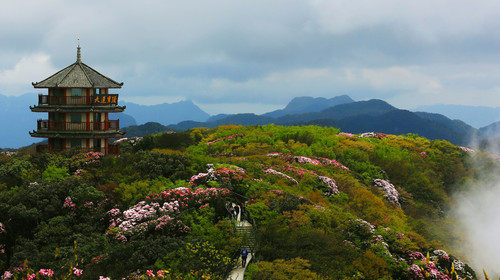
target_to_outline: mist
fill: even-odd
[[[483,269],[487,272],[489,277],[493,279],[500,277],[500,174],[500,164],[497,147],[493,148],[492,143],[484,145],[483,143],[482,147],[487,153],[479,151],[471,152],[470,163],[482,173],[476,175],[476,179],[462,184],[457,188],[462,190],[454,195],[450,213],[454,217],[456,218],[456,222],[450,230],[457,235],[460,241],[453,245],[454,249],[461,257],[465,261],[474,269],[478,278],[483,278]]]

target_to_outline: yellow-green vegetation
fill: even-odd
[[[450,196],[462,188],[463,182],[475,180],[485,168],[496,170],[500,166],[485,153],[476,153],[488,162],[482,170],[468,164],[470,153],[446,141],[428,139],[414,135],[399,136],[377,134],[351,135],[332,128],[313,126],[241,126],[227,125],[212,129],[198,128],[181,132],[146,136],[139,142],[120,141],[122,153],[119,157],[100,157],[92,162],[78,153],[0,155],[0,270],[25,278],[28,271],[53,270],[55,277],[67,279],[67,269],[59,269],[71,261],[71,251],[79,256],[78,269],[82,269],[81,275],[71,274],[72,278],[97,279],[101,276],[116,279],[126,277],[148,279],[225,279],[236,264],[240,248],[245,242],[238,234],[228,209],[231,202],[244,206],[244,218],[253,224],[256,246],[253,250],[255,263],[249,264],[246,279],[449,279],[475,279],[475,273],[447,245],[459,243],[460,232],[450,232],[444,225],[454,224],[445,211],[452,206]]]

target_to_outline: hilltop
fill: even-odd
[[[472,279],[476,276],[460,254],[462,247],[460,232],[453,231],[454,220],[445,211],[453,206],[452,194],[463,190],[466,182],[473,182],[485,170],[468,164],[468,159],[482,160],[491,172],[499,172],[498,160],[486,153],[479,153],[443,140],[432,140],[412,134],[400,136],[376,133],[350,134],[333,127],[260,125],[246,126],[227,125],[214,128],[197,128],[175,133],[164,133],[120,140],[121,157],[103,157],[95,153],[32,154],[27,151],[0,155],[0,245],[3,249],[0,255],[0,269],[12,271],[27,258],[28,269],[37,273],[50,268],[59,278],[74,269],[83,269],[82,278],[93,279],[109,275],[112,279],[137,276],[166,275],[180,279],[225,279],[235,265],[239,249],[251,243],[235,229],[229,210],[231,203],[241,205],[245,220],[253,224],[251,250],[254,255],[246,273],[252,279],[291,278],[290,272],[300,279],[349,279],[353,276],[366,279],[408,279],[426,273]]]

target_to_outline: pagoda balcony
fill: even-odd
[[[39,94],[38,106],[50,106],[54,105],[59,106],[66,106],[64,105],[73,106],[93,106],[114,105],[118,105],[118,94],[108,94],[89,96],[54,96]]]
[[[119,155],[120,153],[120,146],[118,145],[111,145],[107,147],[109,148],[101,147],[92,147],[88,148],[84,147],[79,147],[69,148],[65,150],[72,150],[82,152],[99,152],[104,154],[105,155]],[[64,149],[60,148],[52,147],[48,145],[44,144],[40,144],[36,146],[36,151],[39,152],[62,152]]]
[[[119,131],[119,120],[112,120],[105,122],[69,122],[55,121],[45,120],[39,119],[37,123],[37,128],[39,132],[44,131]]]

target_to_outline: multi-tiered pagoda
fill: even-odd
[[[48,119],[39,119],[36,131],[29,132],[32,137],[48,138],[48,145],[37,145],[37,151],[58,151],[70,149],[78,149],[84,151],[102,152],[106,155],[119,153],[119,146],[111,146],[108,139],[124,137],[124,133],[119,130],[119,120],[109,120],[108,113],[124,112],[125,106],[118,106],[118,94],[110,94],[109,89],[121,88],[124,83],[119,83],[101,74],[81,61],[81,49],[78,45],[76,62],[49,77],[42,81],[32,84],[36,88],[48,88],[48,95],[39,94],[38,106],[30,106],[31,112],[48,112]]]

